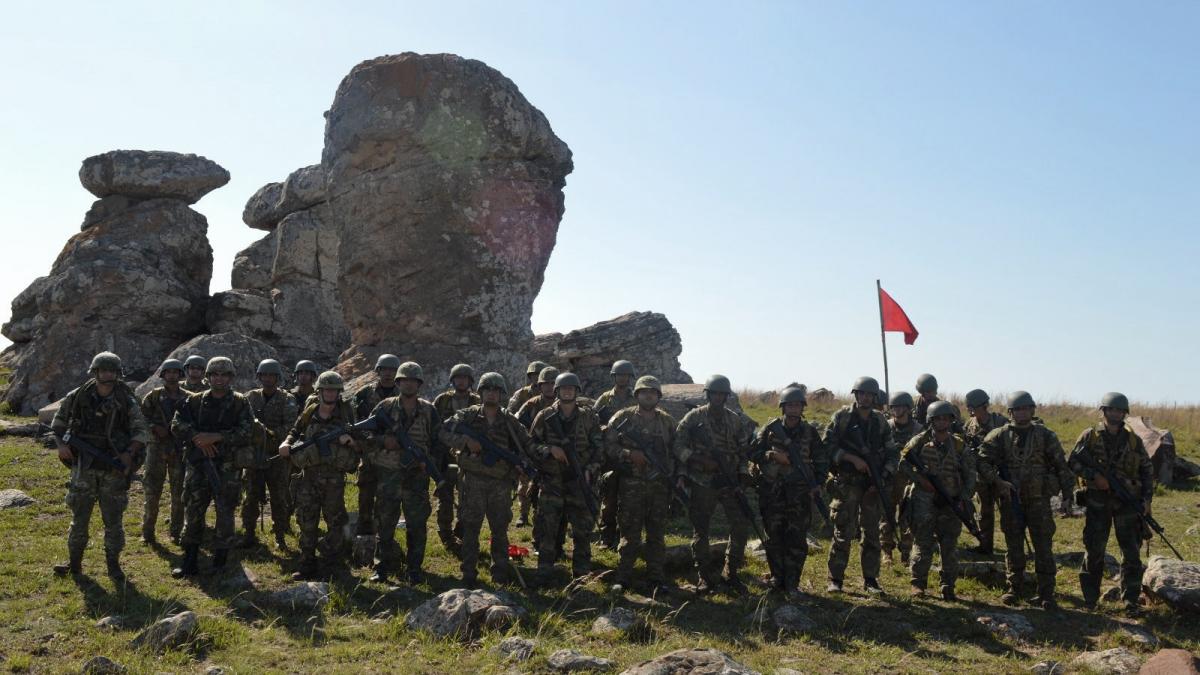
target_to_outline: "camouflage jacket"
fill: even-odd
[[[943,400],[940,396],[936,396],[932,401],[927,401],[924,396],[918,393],[915,397],[912,417],[923,425],[927,425],[927,411],[929,406],[934,402]]]
[[[161,386],[154,389],[143,397],[140,406],[143,415],[151,427],[161,427],[171,436],[163,441],[152,434],[152,446],[159,451],[171,451],[175,449],[176,438],[171,432],[172,421],[177,410],[186,400],[189,393],[181,387],[174,398],[169,396],[165,387]]]
[[[519,422],[528,429],[532,428],[533,420],[540,411],[552,405],[557,400],[554,396],[548,397],[539,394],[532,397],[526,401],[515,415]]]
[[[487,455],[486,448],[478,455],[466,450],[467,435],[453,431],[458,424],[466,425],[475,435],[486,438],[497,445],[519,456],[529,457],[528,450],[531,442],[527,431],[514,416],[504,410],[498,410],[493,422],[489,423],[482,404],[461,409],[443,424],[440,434],[441,443],[452,448],[463,448],[457,454],[457,463],[462,472],[500,480],[516,481],[517,469],[507,462],[495,457],[490,466],[485,459]]]
[[[1019,488],[1021,499],[1049,497],[1060,492],[1065,498],[1069,498],[1073,484],[1073,475],[1066,463],[1062,446],[1052,430],[1036,422],[1022,429],[1010,422],[988,433],[979,449],[978,468],[980,480],[994,485],[998,479],[1001,465],[1007,467],[1014,485]]]
[[[851,445],[858,446],[860,450],[880,457],[883,473],[882,478],[886,480],[897,473],[899,460],[899,450],[893,438],[892,428],[882,413],[871,409],[866,420],[860,418],[857,404],[843,407],[834,413],[824,433],[823,441],[830,456],[831,470],[838,479],[868,485],[872,480],[869,474],[856,472],[846,460],[846,449]]]
[[[921,423],[917,421],[910,415],[908,424],[900,425],[896,422],[894,417],[889,417],[888,422],[892,435],[893,441],[897,448],[903,448],[913,437],[922,432],[926,428]]]
[[[637,407],[627,407],[616,412],[610,419],[605,431],[605,451],[608,458],[615,462],[622,476],[645,480],[653,480],[661,477],[649,462],[645,468],[636,467],[630,460],[631,451],[637,449],[653,454],[653,459],[669,474],[662,478],[671,478],[678,474],[680,465],[676,463],[673,449],[677,423],[668,413],[656,407],[652,419],[642,415]]]
[[[998,413],[989,412],[986,421],[981,423],[973,416],[968,416],[963,426],[963,435],[969,446],[978,454],[979,447],[989,432],[1008,423],[1009,419]]]
[[[172,432],[183,442],[188,443],[196,433],[221,433],[222,439],[218,446],[220,460],[231,459],[236,449],[250,444],[254,425],[254,418],[250,407],[244,395],[231,391],[220,397],[213,396],[211,389],[204,392],[190,394],[185,402],[176,413],[172,423]]]
[[[524,403],[534,396],[538,386],[537,384],[529,384],[516,391],[510,399],[507,405],[507,412],[513,415],[517,415]]]
[[[938,478],[950,496],[967,501],[973,496],[977,479],[975,455],[962,436],[951,433],[945,442],[939,444],[936,440],[932,429],[926,429],[909,440],[902,451],[903,460],[900,465],[900,470],[905,477],[915,482],[912,489],[914,494],[922,491],[916,481],[919,474],[910,458],[914,456],[918,457],[926,470]]]
[[[275,454],[277,447],[286,436],[292,427],[299,413],[299,408],[293,396],[288,392],[281,390],[276,390],[268,399],[261,388],[247,392],[246,399],[257,421],[270,432],[269,441],[263,441],[264,449],[269,450],[268,454]]]
[[[574,413],[569,419],[563,416],[559,402],[555,402],[538,412],[531,427],[530,457],[534,465],[544,472],[549,479],[560,483],[571,477],[569,467],[551,457],[550,447],[557,446],[567,450],[570,445],[581,470],[588,473],[594,481],[603,460],[603,437],[598,418],[590,407],[576,405]]]
[[[113,390],[108,396],[102,397],[96,392],[97,382],[93,379],[67,394],[51,422],[51,430],[58,438],[69,432],[99,449],[116,455],[125,452],[134,441],[148,446],[152,439],[147,421],[131,389],[121,381],[115,382]],[[81,468],[89,468],[92,463],[91,455],[76,452]]]
[[[320,402],[313,401],[300,412],[285,441],[289,446],[314,438],[337,429],[352,426],[357,420],[354,407],[350,401],[340,398],[328,417],[321,417],[320,412]],[[299,454],[293,451],[291,455],[291,460],[294,466],[301,469],[323,465],[345,472],[353,471],[356,467],[360,452],[352,446],[337,443],[336,439],[330,445],[331,453],[327,456],[320,456],[320,448],[310,446]],[[349,434],[355,441],[360,443],[365,440],[365,434],[357,431]]]
[[[434,399],[433,405],[442,421],[448,419],[455,413],[469,406],[481,404],[481,398],[475,391],[468,391],[465,399],[457,396],[455,390],[452,388],[441,393]]]
[[[1068,465],[1076,475],[1085,482],[1086,487],[1096,493],[1094,482],[1098,473],[1084,458],[1084,453],[1096,464],[1106,469],[1120,480],[1124,481],[1130,493],[1147,503],[1151,501],[1154,487],[1153,466],[1141,439],[1129,426],[1124,426],[1115,437],[1110,436],[1103,426],[1086,429],[1081,433],[1070,456]],[[1116,500],[1116,495],[1110,489],[1109,494]]]
[[[396,435],[398,428],[403,428],[411,441],[424,452],[435,466],[441,466],[443,456],[442,445],[439,439],[442,423],[442,419],[432,404],[423,399],[416,399],[413,415],[406,412],[401,396],[393,396],[383,400],[371,411],[371,415],[381,412],[386,413],[393,425],[387,431],[374,433],[374,438],[377,449],[372,459],[375,464],[388,469],[416,469],[416,458],[411,456],[402,446],[395,450],[389,450],[384,447],[383,439],[385,435]]]
[[[673,448],[676,459],[683,466],[688,477],[698,485],[707,486],[714,485],[714,478],[717,485],[729,482],[723,472],[731,472],[741,476],[748,476],[747,448],[752,440],[752,429],[746,418],[730,408],[715,409],[709,404],[704,404],[688,412],[678,424]],[[709,472],[703,465],[703,459],[715,460],[720,468]]]
[[[297,386],[287,391],[296,401],[298,410],[304,410],[311,401],[308,399],[315,394],[315,389],[303,390],[298,386]]]
[[[206,380],[202,380],[199,382],[194,384],[190,384],[186,381],[180,382],[180,388],[184,391],[190,393],[201,393],[205,391],[209,388]]]
[[[602,424],[606,425],[609,421],[618,411],[637,404],[637,400],[633,393],[631,388],[620,394],[615,387],[602,393],[595,402],[596,413]]]
[[[781,465],[768,457],[767,453],[772,450],[786,454],[790,460],[798,454],[798,458],[805,463],[809,477],[818,485],[824,483],[829,467],[829,456],[816,428],[802,419],[798,425],[790,429],[785,427],[785,417],[776,417],[769,420],[758,429],[757,436],[750,450],[750,459],[757,464],[760,476],[768,483],[787,482],[799,476],[799,470],[793,465]],[[789,446],[794,447],[794,452],[789,452]]]

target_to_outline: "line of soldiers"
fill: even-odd
[[[259,387],[243,395],[231,389],[235,368],[227,357],[165,361],[159,371],[164,383],[138,402],[121,378],[120,358],[106,351],[93,358],[89,381],[67,395],[52,424],[61,459],[73,471],[66,501],[72,512],[67,563],[54,566],[57,574],[80,573],[92,507],[101,504],[108,574],[118,580],[129,479],[145,457],[146,499],[142,539],[153,545],[163,482],[171,481],[170,534],[185,551],[176,577],[197,575],[208,505],[216,509],[211,568],[221,571],[233,547],[258,545],[254,526],[269,495],[273,533],[282,550],[293,513],[299,526],[297,579],[313,578],[345,557],[345,475],[358,472],[359,518],[356,534],[376,536],[373,582],[403,573],[411,584],[422,583],[432,478],[438,533],[447,549],[460,557],[463,583],[476,584],[482,523],[489,526],[492,581],[514,582],[508,538],[514,492],[521,496],[521,521],[532,511],[539,583],[551,583],[571,532],[571,576],[591,572],[591,535],[599,523],[602,543],[619,539],[615,584],[672,591],[664,571],[666,525],[670,513],[685,507],[693,530],[691,545],[699,593],[747,590],[740,576],[750,529],[760,531],[774,592],[798,597],[814,510],[833,525],[827,592],[841,593],[852,544],[859,541],[864,590],[882,594],[878,579],[882,555],[900,549],[915,597],[925,595],[935,544],[941,557],[940,597],[955,601],[958,538],[965,523],[989,554],[997,506],[1007,548],[1005,605],[1025,600],[1026,540],[1035,560],[1037,605],[1056,608],[1051,497],[1056,493],[1085,507],[1085,556],[1080,581],[1085,605],[1097,604],[1106,542],[1113,528],[1123,555],[1121,587],[1127,610],[1136,611],[1142,569],[1139,552],[1152,497],[1151,463],[1139,438],[1124,422],[1130,406],[1125,396],[1112,392],[1101,399],[1102,423],[1082,433],[1068,459],[1055,434],[1035,418],[1036,404],[1028,392],[1016,392],[1007,405],[1011,420],[990,411],[986,392],[969,391],[965,424],[952,404],[938,398],[936,378],[921,375],[917,400],[903,391],[886,399],[875,379],[861,376],[852,387],[854,402],[836,411],[823,432],[805,419],[806,388],[791,384],[780,393],[780,414],[756,429],[747,416],[727,406],[733,391],[728,377],[713,375],[704,386],[706,401],[677,421],[658,407],[663,391],[655,376],[637,377],[633,364],[620,360],[612,367],[613,387],[594,401],[583,397],[579,377],[534,361],[527,370],[527,385],[511,395],[502,375],[455,365],[450,386],[430,403],[417,395],[424,382],[421,366],[384,354],[376,363],[377,382],[346,399],[341,375],[302,360],[295,368],[296,388],[283,390],[284,369],[272,359],[258,364]],[[709,533],[718,506],[731,530],[722,560],[712,560]],[[405,521],[405,550],[394,539],[401,515]],[[242,493],[242,539],[235,537],[236,512]],[[637,558],[645,560],[645,575],[634,581]],[[747,493],[756,493],[761,530]],[[981,501],[977,523],[973,497]]]

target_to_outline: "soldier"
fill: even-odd
[[[289,392],[296,401],[299,411],[307,407],[309,397],[315,393],[314,383],[318,375],[317,365],[311,360],[299,360],[295,367],[293,373],[296,384]]]
[[[1140,517],[1150,513],[1154,485],[1152,464],[1141,439],[1125,422],[1130,407],[1127,396],[1111,391],[1102,397],[1100,407],[1104,423],[1082,432],[1070,457],[1069,466],[1080,478],[1083,489],[1076,493],[1076,501],[1085,507],[1085,522],[1083,534],[1085,556],[1080,575],[1080,584],[1085,606],[1092,610],[1099,600],[1105,553],[1110,531],[1114,529],[1122,555],[1120,584],[1126,612],[1133,615],[1139,612],[1138,602],[1144,570],[1140,562],[1139,547],[1143,536],[1150,536],[1145,530]],[[1098,466],[1106,469],[1112,477],[1124,483],[1123,487],[1142,501],[1142,511],[1120,500]]]
[[[538,387],[537,385],[539,374],[549,365],[540,361],[534,361],[529,363],[526,371],[526,385],[515,392],[509,400],[507,406],[507,412],[513,415],[517,415],[524,403],[538,393]]]
[[[1009,422],[1003,415],[987,410],[990,400],[988,394],[979,388],[966,393],[965,400],[969,416],[963,427],[963,435],[978,460],[979,448],[987,434]],[[977,521],[982,538],[976,552],[985,555],[991,555],[994,550],[993,543],[994,539],[995,507],[998,498],[991,484],[984,481],[978,481],[977,489],[980,505]]]
[[[708,402],[688,412],[679,423],[674,441],[676,460],[686,468],[689,481],[693,486],[688,507],[693,530],[691,548],[698,575],[697,592],[706,593],[715,589],[719,581],[723,581],[737,592],[746,592],[746,586],[736,575],[744,563],[744,551],[753,514],[744,509],[744,491],[751,483],[746,453],[751,431],[744,417],[724,405],[732,393],[729,379],[722,375],[714,375],[707,379],[704,390]],[[718,505],[722,506],[730,526],[730,540],[726,550],[723,578],[718,580],[711,568],[709,538],[711,521]]]
[[[56,439],[59,459],[72,469],[65,502],[73,515],[67,538],[69,562],[54,565],[53,570],[57,575],[82,574],[82,560],[89,536],[89,523],[93,509],[98,501],[104,527],[104,542],[107,573],[115,582],[126,580],[118,559],[124,544],[123,514],[128,504],[128,489],[139,455],[151,438],[147,423],[131,390],[121,379],[123,372],[120,358],[111,352],[101,352],[94,357],[89,367],[90,379],[65,397],[51,424],[51,429]],[[90,445],[99,455],[76,450],[67,442],[72,438]],[[125,468],[118,469],[114,460]]]
[[[610,370],[613,383],[613,387],[599,396],[595,404],[597,416],[602,425],[607,425],[611,417],[620,410],[637,404],[632,386],[637,373],[633,364],[625,359],[614,362]],[[597,487],[601,497],[600,532],[601,544],[613,550],[617,547],[618,531],[618,521],[617,508],[619,492],[617,467],[609,460],[603,468]]]
[[[462,562],[461,567],[465,587],[470,588],[476,584],[480,533],[484,517],[488,522],[491,536],[492,580],[499,584],[512,582],[514,572],[509,560],[507,528],[512,516],[512,494],[520,469],[511,463],[485,454],[484,446],[475,438],[481,438],[518,456],[526,455],[530,440],[524,427],[502,407],[502,401],[507,392],[503,376],[490,371],[480,377],[478,390],[482,403],[460,410],[442,427],[441,440],[445,446],[464,449],[458,453],[460,505],[459,518],[463,528]]]
[[[292,574],[293,580],[314,579],[318,574],[318,546],[323,561],[333,563],[341,553],[345,541],[343,530],[348,521],[344,498],[346,474],[355,470],[360,458],[352,426],[356,421],[354,408],[350,402],[343,399],[344,381],[335,371],[326,371],[316,379],[316,399],[301,412],[287,437],[278,449],[281,457],[290,459],[295,470],[291,478],[292,498],[299,530],[300,558],[297,571]],[[316,442],[294,453],[291,446],[338,431],[342,431],[326,449]],[[320,521],[323,514],[327,529],[325,537],[318,542]]]
[[[587,574],[591,567],[590,535],[595,526],[595,516],[589,508],[589,503],[597,508],[592,491],[592,481],[597,475],[603,460],[603,437],[598,419],[592,408],[577,406],[576,399],[582,387],[580,380],[574,373],[561,373],[555,380],[553,389],[557,400],[537,413],[531,429],[532,449],[531,458],[545,476],[536,516],[539,521],[535,530],[539,535],[535,543],[539,555],[538,568],[539,576],[544,582],[552,576],[556,559],[560,553],[558,534],[561,525],[569,523],[573,535],[572,574],[577,578]]]
[[[146,394],[141,403],[142,414],[151,424],[152,441],[147,450],[143,483],[145,499],[142,527],[142,541],[148,544],[156,543],[156,525],[164,483],[168,478],[170,482],[170,516],[169,523],[171,540],[178,544],[182,532],[184,517],[183,493],[185,473],[185,464],[178,442],[171,432],[171,423],[177,409],[187,397],[187,392],[182,389],[180,381],[184,376],[184,364],[176,359],[166,359],[159,368],[159,376],[163,381],[163,385]]]
[[[180,385],[183,390],[189,393],[199,393],[205,391],[208,387],[204,376],[207,365],[207,361],[203,356],[197,355],[190,355],[184,362],[185,381]]]
[[[439,437],[442,419],[432,404],[417,397],[423,382],[423,372],[419,363],[405,362],[399,366],[397,384],[400,395],[384,399],[372,410],[371,415],[384,414],[392,422],[389,427],[376,433],[376,450],[373,462],[379,478],[379,487],[376,518],[378,538],[375,557],[375,571],[371,581],[385,582],[388,574],[401,566],[400,551],[395,541],[395,532],[402,510],[405,521],[407,579],[414,585],[423,582],[422,570],[427,538],[427,523],[431,513],[429,494],[429,473],[426,466],[400,443],[401,433],[432,462],[443,463]]]
[[[930,426],[908,441],[904,448],[900,469],[911,482],[906,490],[907,507],[913,527],[915,548],[910,569],[912,596],[924,597],[936,539],[941,555],[940,589],[943,600],[956,601],[955,584],[958,574],[957,541],[963,525],[954,511],[954,506],[967,513],[967,506],[974,492],[977,475],[974,453],[963,438],[950,430],[956,415],[951,403],[936,400],[926,411]],[[951,499],[958,500],[953,507],[937,494],[930,479],[919,471],[914,458],[939,482]]]
[[[374,515],[378,482],[378,476],[373,459],[379,447],[374,439],[368,438],[358,444],[363,458],[358,473],[357,485],[358,489],[358,518],[356,528],[356,535],[360,536],[376,534]],[[374,371],[377,377],[377,382],[356,392],[353,401],[356,419],[366,419],[381,401],[399,394],[396,384],[396,375],[401,363],[397,356],[390,354],[384,354],[378,357]]]
[[[779,403],[781,414],[759,428],[758,435],[751,449],[750,458],[759,467],[759,506],[766,536],[763,543],[772,578],[772,591],[797,597],[800,593],[800,579],[808,552],[807,535],[812,519],[814,499],[818,498],[828,470],[828,458],[817,430],[803,419],[807,393],[802,386],[790,386],[781,392]],[[803,462],[803,466],[794,465],[792,461]]]
[[[216,532],[213,541],[213,571],[217,572],[226,565],[229,550],[235,543],[235,514],[239,493],[239,478],[233,459],[238,449],[250,443],[254,421],[251,409],[244,396],[232,390],[231,386],[235,373],[234,363],[229,358],[217,356],[210,359],[205,368],[209,389],[200,393],[192,393],[178,410],[172,422],[172,433],[189,445],[189,465],[185,481],[185,526],[180,540],[185,554],[181,566],[171,572],[177,578],[198,574],[198,557],[205,527],[205,515],[210,501],[215,502]]]
[[[554,402],[554,382],[560,373],[557,368],[546,366],[537,375],[535,394],[526,399],[515,414],[518,420],[528,431],[531,427],[533,420],[537,413]],[[520,505],[520,514],[515,524],[519,527],[527,524],[531,506],[536,502],[537,496],[533,493],[536,489],[529,477],[522,477],[519,482],[518,491],[518,498]],[[538,541],[538,533],[535,528],[533,535],[534,540]]]
[[[938,395],[938,382],[935,376],[929,373],[925,373],[918,376],[916,383],[916,389],[918,393],[915,409],[913,414],[915,419],[923,425],[927,425],[927,410],[929,405],[940,399]]]
[[[891,430],[893,443],[899,448],[903,448],[912,437],[921,432],[924,427],[912,417],[913,399],[909,393],[901,391],[892,395],[889,400],[889,416],[888,423]],[[898,474],[893,481],[890,507],[899,529],[899,545],[901,562],[905,564],[909,562],[913,540],[910,512],[900,507],[909,480],[902,474]],[[881,524],[882,539],[881,544],[883,553],[892,560],[896,537],[888,518],[883,518]]]
[[[861,562],[865,591],[874,594],[883,593],[878,581],[881,558],[880,529],[884,495],[880,495],[876,487],[876,478],[887,490],[897,470],[898,454],[887,419],[873,408],[879,385],[873,377],[859,377],[851,390],[856,402],[843,407],[834,413],[823,439],[831,458],[833,477],[829,487],[832,498],[830,506],[834,532],[828,564],[830,580],[826,590],[832,593],[841,592],[852,540],[858,539],[861,527]],[[871,465],[881,474],[873,477]]]
[[[1045,426],[1034,422],[1035,402],[1028,392],[1016,391],[1008,404],[1012,421],[988,433],[980,447],[978,468],[980,480],[991,483],[1001,501],[1001,522],[1006,544],[1006,590],[1000,601],[1009,606],[1020,604],[1024,587],[1024,572],[1026,564],[1025,534],[1028,529],[1034,551],[1038,590],[1037,603],[1049,611],[1058,607],[1054,597],[1056,568],[1052,547],[1055,524],[1050,504],[1052,492],[1061,492],[1066,500],[1070,498],[1073,478],[1057,436]],[[1014,514],[1013,496],[1019,498],[1021,517]]]
[[[458,466],[451,463],[451,452],[444,452],[443,457],[443,482],[435,487],[434,495],[437,500],[437,521],[439,537],[447,551],[456,556],[461,555],[461,525],[454,523],[455,513],[454,509],[458,472]],[[440,420],[447,420],[460,410],[480,403],[480,396],[473,391],[475,379],[473,368],[466,364],[457,364],[451,369],[450,378],[452,387],[438,395],[432,402]]]
[[[247,392],[246,397],[257,422],[255,444],[260,450],[256,466],[244,469],[243,479],[246,490],[242,513],[244,535],[239,547],[250,548],[258,544],[254,527],[267,493],[269,492],[273,533],[277,548],[286,549],[285,534],[289,533],[292,509],[290,491],[291,462],[278,456],[278,445],[294,424],[299,409],[294,397],[278,388],[283,379],[283,369],[277,360],[266,359],[257,366],[256,373],[261,387]]]

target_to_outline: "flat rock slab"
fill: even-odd
[[[532,657],[538,644],[537,640],[530,639],[517,636],[510,636],[502,640],[497,646],[493,648],[493,652],[502,656],[508,660],[517,661],[525,661]]]
[[[297,584],[270,594],[265,599],[267,604],[280,609],[315,611],[321,609],[327,604],[330,593],[330,587],[328,583],[310,581]]]
[[[19,508],[33,504],[35,500],[20,490],[14,489],[0,490],[0,509]]]
[[[977,615],[976,620],[979,624],[995,635],[1016,641],[1023,641],[1033,635],[1034,627],[1023,615],[1012,613],[988,612]]]
[[[132,648],[146,648],[160,653],[169,649],[175,649],[183,647],[192,641],[199,627],[198,619],[195,613],[190,611],[185,611],[163,619],[148,627],[131,642]]]
[[[1155,654],[1143,664],[1138,675],[1200,675],[1200,658],[1183,649],[1164,649]]]
[[[1112,649],[1085,652],[1076,657],[1071,662],[1072,670],[1081,670],[1098,675],[1132,675],[1139,672],[1141,664],[1141,658],[1124,647],[1120,647]]]
[[[708,675],[759,675],[759,673],[738,662],[723,652],[713,649],[702,648],[700,649],[681,649],[663,655],[651,660],[642,662],[623,671],[620,675],[676,675],[683,674]]]
[[[546,662],[553,669],[560,672],[605,672],[614,669],[617,664],[612,660],[583,654],[577,651],[564,649],[552,653]]]
[[[643,641],[649,638],[651,634],[650,628],[643,616],[627,608],[619,607],[596,618],[591,627],[592,635],[609,639]]]
[[[139,198],[174,198],[192,204],[209,192],[226,184],[230,179],[230,173],[215,162],[202,156],[165,151],[116,150],[85,158],[79,173],[80,181],[88,191],[101,198],[116,194]]]
[[[411,629],[426,630],[440,637],[457,637],[461,639],[472,639],[484,629],[503,629],[526,615],[526,611],[513,600],[484,590],[453,589],[430,599],[410,612],[406,619],[406,625]]]
[[[1142,584],[1154,598],[1161,600],[1178,612],[1193,614],[1200,613],[1200,564],[1180,561],[1160,556],[1152,556],[1143,576]]]

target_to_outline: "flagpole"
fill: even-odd
[[[882,296],[880,280],[877,278],[877,302],[879,307],[880,327],[881,341],[883,358],[884,380],[884,390],[888,393],[889,399],[891,394],[890,389],[885,333],[884,328],[884,319],[882,305]]]

